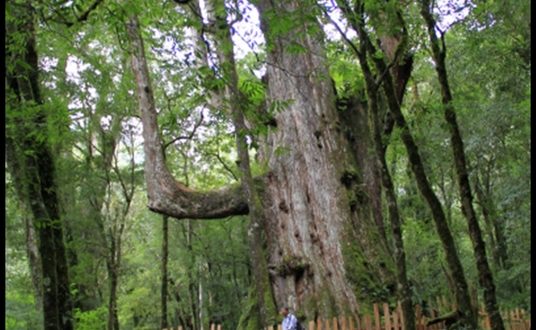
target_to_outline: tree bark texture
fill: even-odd
[[[382,234],[369,214],[363,214],[362,190],[358,190],[360,176],[365,175],[353,155],[351,145],[344,135],[344,127],[335,106],[335,97],[324,58],[322,37],[315,22],[309,18],[314,16],[312,8],[299,1],[286,1],[275,4],[270,1],[259,1],[258,7],[261,17],[261,27],[267,39],[268,110],[278,102],[287,103],[285,107],[275,114],[276,128],[271,130],[264,142],[261,157],[268,165],[269,171],[265,188],[264,207],[269,224],[266,228],[268,243],[269,264],[272,268],[271,280],[278,307],[285,305],[302,310],[307,318],[357,311],[356,291],[348,279],[347,267],[354,263],[367,261],[378,269],[385,265],[387,252],[381,249]],[[293,17],[296,25],[289,33],[275,33],[273,17]],[[353,254],[348,251],[353,249],[366,256],[365,260],[356,260]],[[305,51],[293,52],[289,49],[296,44],[301,46]],[[354,242],[370,240],[363,246]]]
[[[34,226],[39,237],[39,251],[41,258],[44,324],[44,329],[73,329],[71,298],[69,291],[69,280],[63,235],[62,222],[57,194],[53,156],[47,141],[46,134],[41,128],[46,126],[46,118],[40,93],[38,74],[38,55],[36,49],[33,9],[30,3],[15,4],[11,1],[7,3],[11,16],[17,20],[6,23],[6,57],[9,64],[6,79],[11,98],[9,104],[14,118],[9,118],[8,144],[13,144],[13,156],[17,158],[17,163],[22,166],[21,174],[21,196],[27,196],[25,201],[32,213]],[[36,133],[45,134],[45,138],[37,139],[31,136]],[[31,109],[32,115],[21,115],[20,111]],[[17,45],[14,40],[23,40]],[[15,112],[21,116],[17,119]]]
[[[311,16],[310,8],[297,1],[288,1],[274,7],[269,1],[263,1],[258,5],[263,19],[262,28],[268,37],[268,108],[281,103],[286,103],[275,116],[277,127],[269,132],[261,151],[261,161],[266,163],[269,169],[257,186],[261,194],[262,209],[266,221],[262,229],[267,239],[267,257],[271,288],[278,307],[286,305],[301,312],[307,318],[324,317],[357,311],[356,287],[367,284],[349,280],[350,274],[346,268],[360,267],[370,273],[377,273],[387,282],[394,282],[389,254],[383,245],[376,246],[381,239],[380,231],[366,205],[360,178],[363,174],[345,134],[345,126],[336,109],[335,97],[326,67],[321,34],[309,35],[304,30],[319,27],[305,18]],[[244,214],[249,211],[247,197],[240,187],[226,188],[219,191],[202,193],[191,190],[174,180],[164,164],[158,133],[153,96],[137,20],[133,16],[127,24],[132,50],[132,67],[135,74],[143,127],[146,177],[150,209],[175,217],[216,218],[234,214]],[[268,17],[288,15],[296,15],[300,25],[287,36],[270,36],[272,23]],[[297,54],[287,50],[290,43],[299,43],[306,51]],[[382,280],[371,278],[377,283]]]
[[[472,242],[477,266],[479,282],[484,292],[484,299],[486,310],[490,318],[490,323],[493,330],[504,330],[504,324],[497,305],[495,285],[493,280],[493,276],[487,260],[485,245],[473,205],[473,198],[470,185],[463,142],[457,121],[452,100],[453,100],[448,80],[446,64],[445,65],[446,51],[446,46],[444,40],[444,36],[442,36],[442,46],[440,46],[436,33],[436,23],[431,12],[429,0],[422,0],[421,13],[426,23],[430,40],[434,62],[440,86],[444,111],[445,119],[448,124],[452,149],[460,194],[463,215],[466,217],[468,224],[470,237]]]

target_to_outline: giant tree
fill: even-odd
[[[267,76],[266,109],[273,112],[267,134],[260,142],[259,159],[268,168],[257,184],[262,214],[266,220],[261,228],[266,240],[265,252],[270,286],[264,289],[273,292],[277,306],[288,305],[299,309],[309,318],[334,315],[346,312],[357,312],[356,288],[364,283],[356,283],[355,266],[373,273],[388,284],[392,284],[393,277],[390,258],[380,230],[374,220],[363,185],[367,179],[361,166],[367,152],[366,145],[361,155],[353,152],[352,140],[367,140],[337,111],[333,86],[326,68],[321,29],[315,20],[315,10],[304,2],[291,1],[275,5],[268,1],[262,1],[257,4],[261,15],[261,26],[267,40]],[[234,214],[245,214],[251,209],[241,187],[233,186],[207,192],[195,191],[175,180],[165,164],[158,128],[154,94],[137,20],[130,20],[127,24],[131,48],[132,68],[136,78],[138,99],[143,126],[145,161],[145,173],[150,209],[179,219],[190,218],[219,218]],[[288,27],[283,30],[279,27],[282,22]]]

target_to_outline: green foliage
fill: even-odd
[[[9,330],[28,329],[39,329],[42,324],[42,315],[39,311],[35,309],[35,304],[33,295],[29,293],[24,294],[17,290],[11,290],[6,293],[5,304],[6,317],[5,322],[5,329]]]
[[[75,325],[76,329],[83,330],[99,330],[106,329],[107,323],[107,310],[106,306],[102,306],[96,309],[84,312],[80,311],[79,309],[75,309],[74,314],[76,322]]]
[[[192,48],[191,28],[203,29],[200,18],[172,1],[159,3],[143,0],[131,2],[103,1],[87,19],[68,28],[58,21],[57,11],[70,21],[82,12],[78,2],[57,3],[46,1],[35,5],[40,20],[36,23],[43,105],[17,101],[11,91],[6,91],[6,132],[12,136],[16,134],[51,145],[59,175],[57,179],[67,227],[66,242],[68,253],[76,252],[76,264],[69,265],[73,293],[80,294],[85,286],[93,308],[76,311],[77,329],[103,329],[107,318],[108,276],[106,269],[107,246],[102,239],[118,228],[110,221],[123,204],[120,178],[133,178],[122,183],[136,188],[131,208],[125,218],[118,302],[121,327],[129,329],[155,329],[160,323],[160,261],[162,244],[161,217],[148,210],[141,168],[143,160],[134,80],[126,47],[125,17],[137,12],[142,28],[163,143],[167,143],[166,162],[173,175],[184,184],[204,191],[237,182],[236,145],[226,100],[216,109],[209,104],[214,94],[225,90],[227,77],[216,77],[215,56],[205,63]],[[479,1],[466,19],[446,32],[448,72],[472,177],[480,177],[494,208],[494,218],[504,231],[508,260],[506,267],[493,266],[500,307],[523,307],[530,310],[530,192],[530,20],[529,1]],[[168,318],[175,328],[183,320],[199,315],[199,296],[202,300],[202,322],[222,321],[224,328],[259,329],[253,296],[246,236],[247,222],[242,216],[217,221],[169,219],[169,285]],[[423,40],[427,40],[417,6],[411,3],[402,13],[409,33],[408,48],[414,52],[414,69],[402,107],[418,146],[431,182],[443,205],[468,279],[477,287],[475,263],[466,223],[460,211],[457,186],[436,76]],[[416,187],[397,128],[390,137],[388,159],[402,216],[407,267],[416,303],[451,293],[444,271],[444,257],[432,218]],[[9,177],[6,202],[6,329],[36,329],[42,325],[41,314],[36,308],[26,253],[24,208],[18,202]],[[237,62],[242,107],[250,128],[251,150],[276,129],[273,119],[292,104],[293,100],[267,99],[266,82],[258,78],[266,66],[266,48],[255,54],[250,53]],[[269,10],[265,18],[270,29],[266,39],[283,41],[288,52],[298,55],[306,51],[300,42],[288,42],[288,36],[296,34],[296,40],[318,36],[317,9],[313,1],[304,1],[285,16]],[[339,100],[355,97],[364,89],[364,78],[354,53],[342,42],[330,42],[324,45],[330,72]],[[344,252],[352,262],[347,272],[362,301],[386,301],[393,298],[392,288],[379,285],[364,256],[351,249]],[[396,32],[396,24],[384,24],[394,16],[399,2],[364,1],[366,11],[371,14],[366,23],[373,39],[384,33]],[[7,51],[19,54],[28,36],[24,33],[10,33]],[[319,289],[318,299],[306,303],[323,310],[334,309],[329,291]],[[119,165],[116,171],[104,170],[106,141],[118,143],[112,162]],[[19,56],[6,61],[6,70],[29,66]],[[254,174],[266,173],[266,165],[251,157]],[[275,146],[275,156],[285,157],[293,146]],[[5,13],[8,24],[18,23],[11,5]],[[107,197],[111,208],[101,207],[92,213],[89,209]],[[125,160],[135,153],[136,165],[132,170]],[[353,191],[342,197],[355,204],[357,197]],[[487,233],[484,238],[492,261],[491,240]],[[479,203],[475,201],[483,229],[485,225]],[[44,113],[47,119],[39,126],[34,125]],[[33,155],[35,150],[21,149],[25,155]],[[104,190],[100,188],[105,180],[111,180]]]
[[[342,45],[336,43],[332,43],[327,46],[327,55],[330,62],[329,71],[331,78],[332,78],[339,98],[346,98],[356,96],[360,91],[364,90],[364,77],[359,67],[358,62],[354,55],[348,50],[343,48]]]

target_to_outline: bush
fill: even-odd
[[[75,313],[76,327],[77,330],[93,330],[106,329],[107,317],[107,309],[104,305],[96,309],[84,312],[80,311],[79,309],[75,309]]]

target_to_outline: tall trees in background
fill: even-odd
[[[453,152],[454,162],[456,171],[461,203],[462,212],[467,220],[469,228],[469,232],[473,245],[479,277],[479,281],[484,291],[484,297],[486,310],[489,315],[492,329],[504,329],[504,325],[497,306],[494,280],[487,259],[485,246],[475,210],[473,206],[473,197],[470,184],[464,145],[458,124],[455,111],[453,104],[453,98],[449,83],[445,61],[447,51],[443,34],[441,37],[442,44],[440,44],[436,34],[436,22],[432,14],[429,0],[424,0],[421,4],[421,13],[426,23],[431,45],[433,61],[434,60],[441,91],[442,101],[444,108],[445,119],[449,126],[451,145]]]
[[[277,321],[276,307],[288,304],[308,319],[351,312],[371,301],[394,301],[395,290],[401,300],[407,329],[413,327],[412,305],[439,294],[451,295],[459,306],[445,318],[473,328],[476,321],[469,292],[479,278],[495,328],[501,328],[493,299],[493,275],[499,305],[531,306],[524,289],[530,286],[528,216],[530,142],[526,120],[529,112],[527,33],[516,27],[528,21],[525,3],[482,3],[466,9],[470,15],[453,25],[441,40],[434,39],[434,27],[443,17],[426,2],[341,1],[255,1],[261,20],[260,31],[241,30],[253,7],[244,1],[190,1],[185,7],[170,1],[159,4],[138,1],[125,3],[94,1],[29,4],[9,1],[6,50],[8,125],[6,150],[9,172],[8,225],[5,233],[9,241],[6,310],[11,321],[22,315],[29,296],[42,297],[45,321],[52,329],[71,309],[61,302],[66,291],[67,267],[75,314],[76,327],[110,329],[178,325],[200,330],[208,321],[223,321],[225,327],[257,328]],[[142,119],[148,203],[138,167],[142,160],[136,127]],[[260,32],[266,41],[259,52],[241,58],[238,37],[257,50],[253,35]],[[20,270],[21,255],[31,267],[30,274]],[[483,234],[478,233],[477,211],[482,213]],[[162,218],[146,210],[146,206],[170,219],[160,226]],[[445,107],[451,135],[441,115]],[[321,31],[329,24],[337,36]],[[13,224],[24,221],[31,226],[17,228]],[[447,44],[451,61],[443,61]],[[491,267],[485,265],[487,252],[491,257]],[[137,101],[141,114],[132,113]],[[15,198],[26,212],[16,209]],[[153,265],[161,257],[162,268]]]
[[[38,54],[36,49],[34,11],[31,3],[10,1],[7,5],[6,44],[6,93],[7,119],[6,150],[8,165],[19,196],[24,204],[31,212],[33,225],[38,236],[42,275],[39,286],[42,291],[42,298],[45,329],[73,329],[72,303],[69,288],[69,278],[63,233],[64,224],[58,194],[57,175],[48,126],[47,118],[50,114],[50,109],[43,99],[39,79]]]
[[[260,156],[268,167],[268,174],[264,181],[264,193],[262,201],[264,216],[271,221],[264,229],[267,240],[267,263],[270,270],[270,284],[278,305],[288,304],[302,308],[307,316],[358,310],[355,293],[346,277],[346,263],[353,264],[356,258],[374,260],[368,267],[379,267],[378,272],[388,283],[392,275],[387,267],[389,256],[388,252],[366,244],[356,247],[346,242],[357,240],[367,241],[376,236],[387,246],[366,207],[360,182],[364,181],[354,154],[347,153],[351,145],[344,133],[347,122],[343,122],[336,112],[333,86],[326,79],[328,75],[322,54],[321,34],[311,9],[298,2],[282,4],[259,3],[262,25],[270,50],[267,60],[267,108],[272,109],[277,102],[286,104],[273,114],[274,122],[261,149]],[[241,192],[230,188],[217,192],[199,193],[186,189],[171,176],[163,160],[158,133],[153,93],[136,21],[130,21],[128,25],[133,52],[132,65],[138,84],[137,90],[144,129],[146,164],[146,176],[150,206],[153,210],[179,218],[190,217],[204,218],[224,216],[248,211],[247,202]],[[284,31],[277,31],[277,17],[283,17],[294,16],[294,25]],[[288,50],[288,45],[300,45],[304,51],[292,52]],[[315,302],[313,306],[307,306],[306,301]]]

